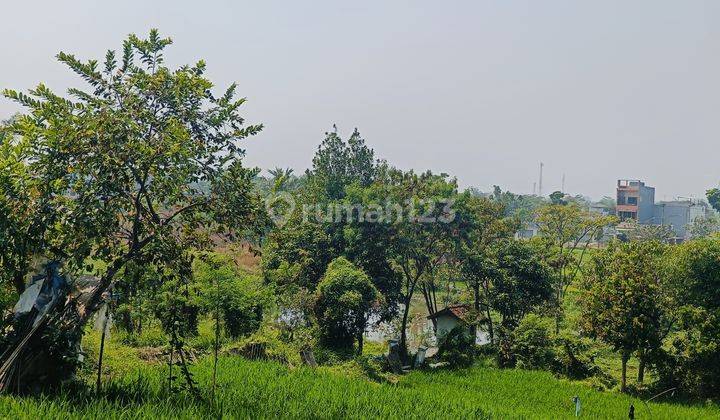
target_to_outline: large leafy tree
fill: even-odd
[[[232,237],[257,221],[259,200],[252,190],[252,180],[256,172],[242,166],[243,151],[238,141],[261,131],[262,125],[246,125],[239,112],[245,100],[236,98],[234,83],[220,97],[212,93],[213,83],[204,76],[206,66],[203,61],[173,69],[164,66],[164,54],[171,41],[152,30],[146,40],[131,34],[124,43],[120,54],[108,50],[102,65],[95,60],[83,61],[62,51],[57,57],[89,85],[88,89],[69,89],[69,98],[58,95],[42,84],[27,94],[6,89],[4,95],[24,106],[27,111],[12,123],[13,164],[27,172],[27,178],[33,185],[31,200],[37,208],[48,209],[49,217],[42,211],[31,216],[32,222],[43,226],[39,233],[27,232],[29,236],[45,237],[40,252],[51,258],[62,260],[69,271],[82,271],[89,261],[94,261],[100,281],[75,314],[68,307],[64,319],[72,318],[74,328],[79,329],[102,303],[104,294],[115,282],[128,263],[159,265],[172,271],[178,261],[189,261],[183,250],[209,248],[212,244],[211,237]],[[14,197],[6,194],[4,199],[16,206],[25,196]]]
[[[581,324],[584,332],[612,346],[621,355],[622,369],[621,391],[626,391],[627,361],[633,353],[637,352],[643,361],[646,355],[659,349],[671,323],[670,309],[672,298],[667,285],[666,276],[659,263],[664,253],[663,247],[658,242],[631,242],[625,243],[613,242],[605,249],[597,252],[591,258],[585,274],[580,282]]]
[[[510,218],[504,217],[506,213],[506,202],[498,199],[488,199],[468,192],[460,194],[454,206],[458,220],[459,235],[455,250],[456,257],[461,275],[472,293],[474,313],[479,317],[483,313],[491,342],[494,342],[494,326],[491,313],[490,294],[493,279],[498,273],[497,260],[494,254],[495,247],[498,242],[511,238],[519,223],[519,219],[515,217]]]
[[[556,333],[560,330],[563,300],[568,287],[575,279],[581,268],[588,249],[592,241],[602,234],[603,228],[616,222],[614,216],[604,216],[590,212],[573,203],[567,204],[553,204],[542,207],[538,210],[536,221],[539,227],[540,236],[539,240],[546,251],[546,259],[554,272],[555,309]]]
[[[515,328],[520,321],[526,314],[551,301],[553,294],[551,273],[535,248],[525,242],[514,240],[506,240],[496,244],[494,255],[496,263],[496,267],[489,292],[489,305],[501,315],[501,325],[506,328]]]
[[[412,171],[405,172],[393,169],[388,172],[385,178],[377,183],[376,197],[383,197],[392,211],[391,217],[386,220],[391,225],[390,256],[394,268],[401,276],[399,297],[403,307],[400,328],[400,346],[403,357],[407,355],[407,328],[413,296],[420,286],[429,314],[437,310],[436,288],[433,276],[441,264],[445,264],[451,255],[453,237],[458,231],[457,226],[458,220],[453,205],[457,192],[457,185],[455,179],[448,179],[447,175],[428,172],[418,174]]]
[[[666,259],[672,290],[677,300],[677,325],[666,343],[668,359],[660,374],[661,379],[669,386],[679,387],[684,393],[695,396],[711,398],[720,394],[720,241],[716,238],[704,238],[686,242],[673,248],[670,257]]]

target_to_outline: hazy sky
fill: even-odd
[[[548,193],[560,187],[562,174],[566,173],[566,191],[594,196],[613,195],[616,178],[639,178],[656,187],[657,199],[700,194],[720,181],[718,145],[720,129],[720,2],[683,0],[611,1],[505,1],[234,1],[13,1],[0,5],[0,87],[27,89],[42,81],[58,91],[83,83],[53,58],[61,50],[85,58],[102,58],[107,48],[119,49],[127,33],[145,34],[153,26],[176,42],[167,52],[168,63],[175,65],[206,59],[210,77],[221,89],[234,80],[239,83],[239,93],[249,99],[244,112],[249,121],[265,123],[267,129],[245,144],[248,164],[265,168],[279,166],[305,170],[315,149],[334,122],[344,136],[357,126],[377,155],[400,167],[444,171],[457,176],[462,184],[489,190],[494,183],[521,194],[531,192],[540,160],[545,163],[544,191]],[[0,117],[7,117],[20,108],[0,98]]]

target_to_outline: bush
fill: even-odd
[[[500,329],[500,338],[498,362],[501,367],[516,367],[537,370],[547,370],[574,379],[582,379],[602,373],[594,361],[596,355],[593,350],[591,341],[587,339],[582,339],[569,332],[562,332],[557,335],[552,333],[551,321],[534,314],[529,314],[522,319],[517,328],[508,333],[505,329]]]
[[[339,257],[331,262],[317,288],[314,308],[322,344],[333,348],[352,348],[354,340],[358,339],[358,354],[362,349],[362,335],[372,312],[377,309],[381,296],[366,273],[354,265],[344,257]]]
[[[516,361],[516,366],[522,368],[527,369],[548,370],[552,368],[555,362],[556,356],[554,349],[554,345],[549,333],[550,327],[548,321],[534,314],[529,314],[522,319],[518,326],[512,333],[511,351]]]
[[[447,362],[450,366],[455,368],[468,367],[472,365],[478,354],[474,338],[468,331],[466,327],[462,325],[458,325],[450,331],[441,339],[438,351],[438,356],[441,361]]]
[[[235,338],[244,337],[254,333],[260,328],[265,310],[270,304],[270,291],[261,284],[261,280],[256,276],[244,273],[234,265],[229,257],[216,254],[195,263],[194,271],[201,288],[201,300],[204,312],[213,314],[219,309],[221,313],[225,331],[231,337]]]
[[[657,355],[654,361],[659,377],[658,388],[664,388],[677,387],[683,394],[697,398],[716,398],[720,393],[720,339],[716,331],[720,331],[720,322],[717,316],[710,315],[707,311],[694,308],[691,314],[685,313],[679,324],[680,329],[669,337],[669,346]]]
[[[554,372],[573,379],[584,379],[593,376],[602,374],[600,367],[594,363],[597,353],[593,347],[592,341],[586,338],[581,338],[570,332],[562,332],[554,340],[555,361],[553,367]]]

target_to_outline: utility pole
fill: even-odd
[[[543,162],[540,162],[539,182],[538,187],[538,195],[541,196],[542,196],[542,185],[543,167],[544,166]]]
[[[563,172],[562,176],[561,191],[563,193],[565,193],[565,175]]]

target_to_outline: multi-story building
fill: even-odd
[[[688,238],[688,225],[698,218],[706,217],[710,210],[706,203],[701,201],[685,199],[681,200],[654,202],[655,189],[646,185],[641,180],[618,180],[617,187],[617,196],[616,215],[622,221],[633,220],[641,224],[650,224],[670,226],[679,241]]]
[[[646,224],[651,223],[654,216],[654,199],[655,191],[654,187],[645,186],[644,182],[637,180],[618,180],[617,185],[616,208],[616,215],[622,221],[630,219],[642,224]]]

